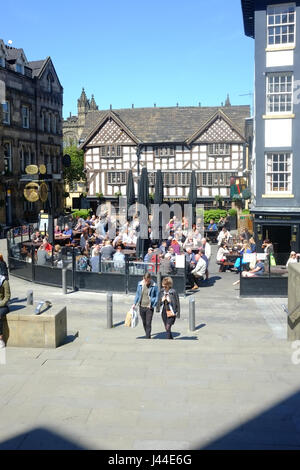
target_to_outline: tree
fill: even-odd
[[[84,154],[83,150],[79,150],[75,145],[64,148],[64,155],[70,155],[71,159],[71,165],[68,167],[64,167],[64,173],[63,171],[64,180],[65,184],[69,185],[69,188],[72,189],[74,182],[86,181],[86,176],[84,170]]]

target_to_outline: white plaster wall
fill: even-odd
[[[292,147],[292,119],[272,119],[265,121],[265,147]]]
[[[292,50],[285,50],[280,51],[271,51],[266,53],[266,66],[269,67],[289,66],[293,66],[294,64],[294,51]]]

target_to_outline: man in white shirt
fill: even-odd
[[[191,285],[193,285],[192,290],[196,290],[199,288],[197,282],[197,280],[203,280],[207,270],[207,265],[203,257],[204,253],[204,250],[200,250],[199,254],[200,256],[199,260],[196,266],[187,277]]]
[[[211,256],[211,247],[209,243],[208,243],[206,238],[202,238],[201,241],[201,245],[202,243],[201,249],[205,251],[205,255],[208,261],[206,275],[206,280],[210,279],[209,278],[209,275],[208,268]]]
[[[221,231],[217,239],[219,248],[221,245],[222,241],[228,242],[231,237],[232,239],[232,236],[228,230],[224,227]]]

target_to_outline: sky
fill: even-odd
[[[64,90],[64,103],[63,114],[65,118],[71,113],[77,115],[77,102],[83,86],[89,99],[93,93],[99,109],[115,109],[137,107],[152,107],[155,102],[158,107],[183,106],[218,106],[225,101],[228,92],[233,105],[252,104],[254,73],[254,41],[244,35],[243,20],[240,0],[183,0],[84,0],[52,0],[48,3],[32,0],[15,0],[1,5],[2,18],[0,38],[6,43],[12,39],[12,46],[23,49],[28,60],[39,60],[50,56]]]

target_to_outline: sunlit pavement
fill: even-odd
[[[11,277],[12,297],[22,299],[30,288],[34,290],[34,300],[48,299],[55,303],[68,306],[68,343],[54,350],[22,348],[6,348],[5,364],[0,363],[0,449],[194,449],[209,448],[232,449],[300,449],[300,365],[293,364],[292,357],[295,351],[286,339],[286,317],[280,306],[287,299],[239,299],[239,287],[232,286],[238,275],[229,272],[220,274],[213,259],[210,268],[211,282],[203,284],[196,294],[196,331],[189,332],[188,308],[189,297],[181,299],[182,315],[173,328],[175,341],[166,340],[162,321],[159,314],[155,313],[151,340],[145,340],[141,321],[136,329],[126,328],[123,323],[126,313],[133,302],[133,296],[114,295],[114,329],[106,329],[106,294],[75,292],[64,297],[62,290],[33,284]],[[73,336],[79,330],[79,337]]]

